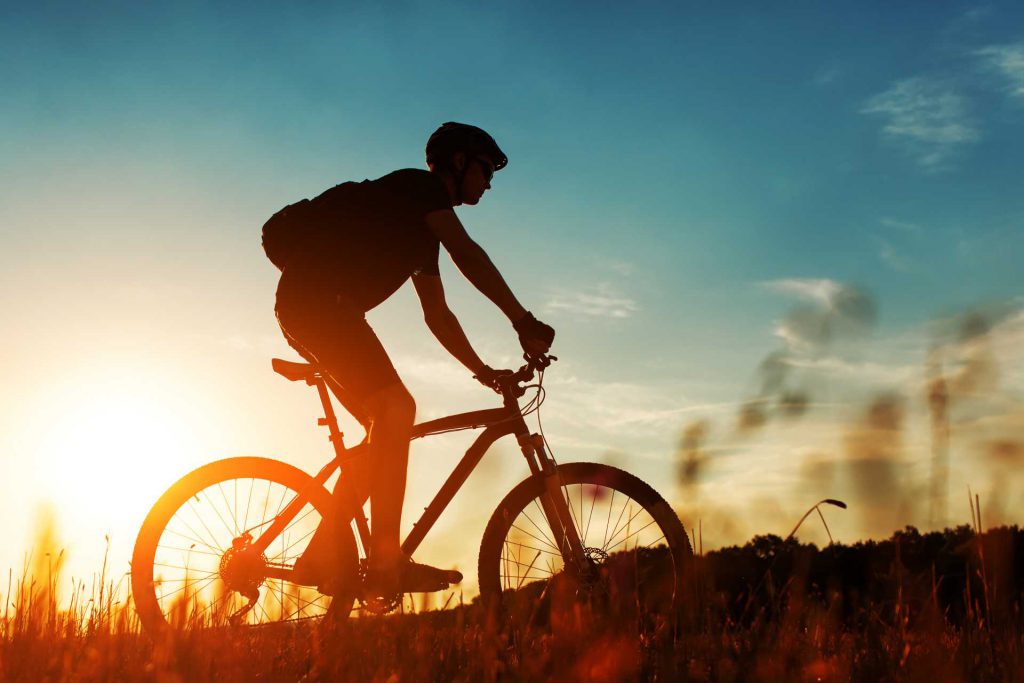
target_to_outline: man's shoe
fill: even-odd
[[[392,595],[398,593],[434,592],[446,589],[452,584],[459,583],[463,578],[462,574],[456,570],[446,570],[414,562],[406,556],[393,567],[375,567],[371,565],[367,570],[366,587],[368,592],[378,595]]]

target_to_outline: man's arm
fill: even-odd
[[[440,276],[419,274],[412,277],[413,283],[420,300],[428,327],[442,345],[447,350],[473,373],[479,375],[487,367],[472,348],[459,322],[447,305]]]
[[[426,217],[427,225],[446,248],[456,265],[469,281],[490,300],[513,322],[520,320],[529,313],[518,301],[489,257],[479,245],[471,239],[452,209],[430,212]]]

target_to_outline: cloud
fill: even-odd
[[[812,80],[813,83],[818,86],[827,86],[833,84],[840,75],[840,71],[838,67],[834,66],[823,66],[816,72]]]
[[[919,224],[911,222],[899,220],[888,217],[882,217],[879,222],[884,226],[897,229],[908,233],[917,235],[922,233],[923,229]]]
[[[975,51],[975,55],[981,57],[985,66],[999,74],[1007,81],[1005,91],[1012,97],[1024,103],[1024,41],[1015,44],[995,45],[986,47]]]
[[[912,267],[910,261],[897,252],[894,246],[886,240],[881,238],[876,238],[879,249],[879,257],[881,261],[887,265],[893,270],[900,273],[907,273],[911,271]]]
[[[605,282],[587,290],[582,291],[562,290],[555,290],[543,308],[549,312],[566,312],[583,318],[602,318],[621,319],[630,317],[639,310],[639,306],[632,298],[616,293],[611,286]]]
[[[873,326],[875,318],[875,306],[873,300],[865,293],[856,287],[827,279],[812,279],[791,278],[760,283],[762,287],[778,292],[795,295],[801,298],[810,300],[812,304],[795,307],[775,326],[775,335],[784,340],[790,352],[799,353],[818,353],[834,342],[858,337]]]
[[[905,144],[923,169],[930,172],[946,170],[950,160],[959,148],[979,140],[980,132],[970,117],[968,101],[948,85],[926,77],[914,77],[895,82],[889,89],[870,98],[861,110],[864,114],[881,116],[885,121],[882,131],[885,135]]]
[[[829,279],[786,278],[777,280],[762,282],[761,286],[770,290],[786,294],[793,294],[803,298],[826,304],[842,289],[843,285],[836,281]]]
[[[675,431],[681,417],[688,414],[715,412],[732,409],[733,403],[695,403],[683,397],[676,386],[651,386],[625,382],[597,382],[581,380],[575,377],[553,378],[545,383],[558,407],[558,419],[570,425],[585,428],[587,434],[606,433],[632,436],[638,434],[650,436],[660,430]]]
[[[884,385],[901,385],[914,379],[919,369],[918,364],[908,363],[887,363],[871,361],[853,361],[832,356],[815,359],[805,358],[794,358],[787,361],[794,368],[812,371],[820,375],[853,383],[870,383]]]

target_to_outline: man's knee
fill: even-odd
[[[415,421],[416,404],[412,396],[403,384],[397,382],[377,392],[367,400],[366,404],[374,422],[390,424],[397,427],[404,426],[411,427]]]

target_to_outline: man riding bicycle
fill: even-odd
[[[469,236],[452,207],[478,204],[494,173],[507,165],[507,158],[489,134],[473,125],[447,122],[430,135],[426,148],[428,170],[402,169],[377,179],[338,185],[311,202],[316,209],[315,225],[280,263],[283,271],[278,285],[275,311],[286,340],[306,359],[317,364],[342,405],[366,428],[369,453],[372,530],[368,561],[368,582],[381,594],[416,591],[416,587],[447,583],[452,573],[411,562],[400,549],[399,532],[406,482],[409,442],[416,406],[379,340],[364,315],[392,295],[410,276],[422,305],[426,323],[439,342],[482,383],[493,388],[502,371],[492,369],[479,358],[447,304],[438,269],[439,248],[442,244],[465,277],[510,319],[526,354],[547,353],[555,333],[520,304],[484,250]]]

